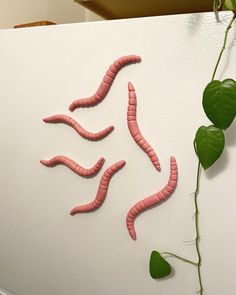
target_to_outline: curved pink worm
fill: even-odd
[[[73,112],[76,108],[83,107],[89,107],[94,106],[101,102],[105,97],[109,91],[112,84],[117,74],[121,69],[123,67],[132,63],[136,63],[141,61],[141,57],[136,55],[127,55],[129,56],[125,56],[121,57],[114,62],[109,68],[104,76],[102,81],[95,94],[90,97],[86,98],[82,98],[78,99],[71,103],[70,107],[69,105],[69,110]]]
[[[83,177],[91,177],[96,175],[101,169],[105,161],[105,160],[102,156],[93,167],[89,168],[88,169],[81,166],[72,160],[64,156],[60,155],[58,155],[49,160],[41,160],[40,163],[48,167],[53,167],[59,164],[63,164],[77,174]]]
[[[173,155],[170,159],[170,173],[169,180],[166,186],[161,190],[157,193],[146,198],[136,203],[129,211],[127,215],[126,222],[127,227],[130,235],[133,240],[136,240],[136,233],[134,227],[134,223],[136,216],[143,212],[145,209],[149,208],[171,196],[171,195],[174,191],[177,185],[178,173],[178,169],[176,161]]]
[[[103,130],[97,133],[93,133],[85,130],[79,123],[70,117],[66,115],[61,114],[57,114],[43,119],[44,122],[49,123],[63,123],[68,125],[74,128],[77,132],[79,134],[84,138],[88,140],[96,141],[102,139],[111,133],[114,129],[114,127],[112,126],[110,126]]]
[[[111,179],[112,176],[123,167],[126,163],[124,160],[122,160],[112,165],[106,169],[100,181],[100,183],[97,191],[96,198],[91,202],[87,204],[81,205],[75,207],[71,210],[70,215],[74,215],[81,212],[86,212],[93,211],[97,209],[101,206],[105,199],[107,194],[109,183]]]
[[[148,156],[156,169],[159,171],[161,170],[159,161],[157,156],[155,152],[148,142],[145,139],[142,135],[139,129],[136,119],[136,110],[137,100],[136,96],[135,89],[131,82],[128,83],[129,98],[129,102],[127,114],[127,121],[129,130],[132,136],[135,141],[143,150]]]

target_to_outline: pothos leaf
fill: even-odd
[[[232,11],[236,10],[236,0],[223,0],[222,3],[222,10],[232,10]]]
[[[150,274],[153,279],[157,279],[162,278],[168,276],[171,272],[171,267],[169,263],[164,259],[163,258],[160,253],[156,251],[152,251],[150,258],[149,268]]]
[[[228,79],[221,81],[215,80],[209,83],[206,87],[203,94],[203,100],[202,102],[204,110],[207,116],[211,121],[214,125],[222,129],[226,129],[230,126],[234,119],[236,115],[236,82],[232,79]]]
[[[195,151],[203,168],[206,169],[213,165],[214,163],[220,156],[223,151],[225,142],[224,134],[222,130],[212,125],[207,127],[205,126],[201,126],[197,131],[196,136],[195,134],[194,145]]]

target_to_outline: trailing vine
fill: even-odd
[[[233,14],[232,18],[225,31],[223,45],[218,57],[212,76],[211,81],[206,87],[203,93],[202,105],[205,113],[213,125],[207,126],[200,126],[197,131],[194,140],[194,148],[198,161],[196,183],[194,194],[195,216],[195,231],[196,235],[194,241],[197,257],[197,262],[195,262],[170,252],[163,252],[153,251],[151,254],[149,268],[151,277],[156,279],[168,276],[171,272],[171,266],[162,256],[170,255],[184,262],[194,265],[197,269],[199,288],[199,294],[202,295],[204,291],[201,272],[202,260],[200,249],[199,209],[198,202],[201,172],[202,168],[205,170],[212,166],[220,157],[224,149],[225,141],[224,132],[232,123],[236,115],[236,81],[230,78],[223,80],[224,81],[215,80],[215,76],[224,51],[227,43],[228,34],[236,17],[236,0],[213,0],[213,8],[218,21],[218,10],[231,10]]]

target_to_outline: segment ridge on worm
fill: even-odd
[[[68,125],[75,129],[78,134],[87,140],[96,141],[100,140],[104,138],[108,135],[114,130],[114,126],[110,126],[103,130],[99,132],[95,133],[90,132],[86,130],[76,121],[70,117],[66,115],[62,114],[57,114],[43,119],[44,122],[47,123],[63,123]]]
[[[146,198],[136,203],[129,211],[126,218],[126,223],[128,231],[130,235],[133,240],[136,240],[136,234],[134,226],[134,222],[136,217],[145,210],[170,197],[171,195],[174,191],[177,185],[178,175],[178,169],[176,161],[173,155],[170,159],[170,173],[169,180],[166,186],[161,190],[157,193]]]
[[[105,161],[105,160],[102,156],[93,167],[89,168],[85,168],[81,166],[69,158],[66,157],[61,155],[58,155],[49,160],[40,160],[40,163],[48,167],[53,167],[59,164],[62,164],[66,166],[74,172],[79,175],[83,177],[92,177],[99,173]]]
[[[132,136],[135,141],[143,150],[148,156],[156,169],[159,171],[161,170],[159,161],[157,156],[155,152],[151,146],[145,139],[142,135],[140,131],[138,126],[136,117],[137,101],[135,89],[131,82],[129,82],[128,85],[129,100],[127,114],[127,121],[129,130]]]
[[[104,76],[102,81],[95,94],[90,97],[86,98],[82,98],[78,99],[71,103],[70,107],[69,105],[69,110],[73,112],[76,108],[85,107],[89,107],[94,106],[101,102],[105,97],[109,91],[114,80],[118,72],[125,66],[133,63],[137,63],[141,61],[141,57],[136,55],[128,55],[119,58],[111,65]]]
[[[91,202],[87,204],[81,205],[75,207],[71,210],[70,215],[74,215],[81,212],[88,212],[93,211],[99,208],[103,203],[106,197],[110,181],[113,175],[121,169],[126,163],[124,160],[120,160],[122,161],[117,162],[106,169],[100,181],[100,182],[95,199]]]

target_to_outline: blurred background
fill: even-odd
[[[213,0],[164,0],[95,0],[14,0],[0,0],[0,29],[6,29],[16,27],[41,25],[73,23],[93,21],[97,21],[105,19],[115,19],[136,17],[149,16],[186,13],[203,12],[212,11],[212,6]]]

